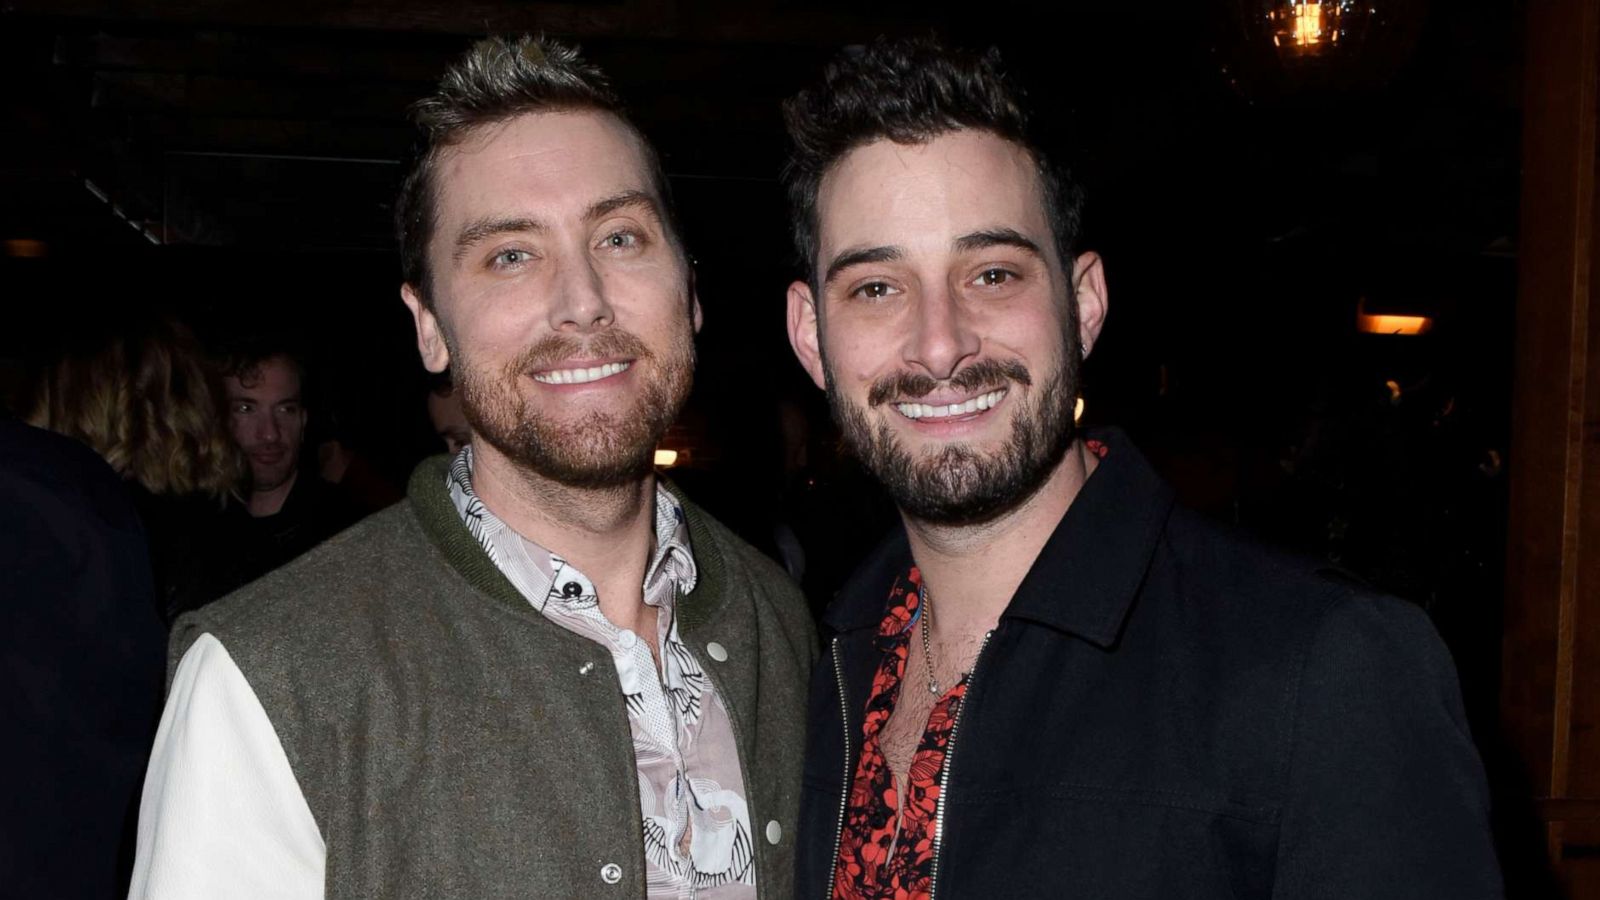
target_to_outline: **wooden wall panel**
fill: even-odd
[[[1600,443],[1600,365],[1600,308],[1595,301],[1595,263],[1600,257],[1596,196],[1596,131],[1600,113],[1600,0],[1550,0],[1529,4],[1525,63],[1523,164],[1507,582],[1501,702],[1505,738],[1524,781],[1500,779],[1531,795],[1547,858],[1572,898],[1600,896],[1600,707]],[[1508,869],[1511,897],[1529,880],[1527,873]]]

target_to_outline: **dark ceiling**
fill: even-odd
[[[1442,311],[1456,338],[1444,344],[1491,382],[1504,373],[1516,244],[1520,6],[1380,0],[1365,52],[1340,69],[1297,76],[1279,69],[1262,38],[1243,27],[1254,0],[1154,4],[1085,0],[1051,3],[885,3],[647,0],[583,3],[275,0],[5,0],[0,16],[0,55],[10,87],[0,105],[8,139],[0,150],[0,238],[43,243],[13,244],[0,264],[0,295],[14,328],[0,339],[0,357],[29,356],[92,309],[157,304],[197,307],[228,320],[291,319],[328,344],[361,343],[370,367],[415,367],[395,289],[388,211],[409,137],[403,113],[475,35],[536,30],[577,41],[611,76],[664,156],[699,267],[707,318],[702,374],[747,385],[798,382],[781,332],[781,294],[791,271],[778,170],[784,157],[779,101],[809,81],[836,48],[881,34],[938,33],[954,44],[999,45],[1029,87],[1049,142],[1087,184],[1089,243],[1105,253],[1112,286],[1112,320],[1090,372],[1091,409],[1137,420],[1154,397],[1189,396],[1186,416],[1248,426],[1259,400],[1302,394],[1349,345],[1356,302]]]

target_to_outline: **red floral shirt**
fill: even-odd
[[[893,778],[879,743],[879,734],[893,711],[899,696],[911,639],[915,636],[920,616],[920,571],[914,567],[893,585],[875,643],[883,655],[874,678],[864,717],[862,750],[853,780],[835,868],[833,897],[839,900],[890,898],[901,900],[928,896],[931,888],[937,805],[948,743],[968,683],[965,677],[937,700],[911,763],[904,804],[899,800]]]

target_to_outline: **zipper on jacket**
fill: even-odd
[[[942,849],[944,815],[948,797],[950,773],[953,768],[956,745],[961,723],[964,718],[968,704],[966,698],[971,696],[983,654],[994,632],[992,629],[986,632],[969,675],[962,703],[952,724],[948,742],[945,751],[945,759],[940,781],[940,794],[936,804],[935,829],[930,875],[928,900],[932,900],[937,893],[940,856]]]
[[[835,839],[832,854],[828,861],[829,873],[824,900],[832,900],[838,868],[838,858],[842,842],[842,833],[852,786],[853,768],[851,762],[850,724],[848,714],[848,696],[839,651],[839,636],[835,636],[831,643],[831,653],[840,702],[842,729],[844,744],[844,778],[842,783]]]

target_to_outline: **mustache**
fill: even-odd
[[[896,398],[913,399],[925,396],[944,384],[963,391],[1003,387],[1009,382],[1031,387],[1032,380],[1025,366],[1017,360],[981,359],[960,370],[947,380],[940,380],[924,374],[903,371],[887,375],[874,382],[868,393],[868,407],[875,407]]]
[[[523,375],[554,366],[568,360],[578,358],[627,357],[637,360],[651,358],[653,354],[639,337],[625,330],[612,327],[586,339],[564,334],[549,334],[532,345],[508,364],[508,373],[515,375]]]

